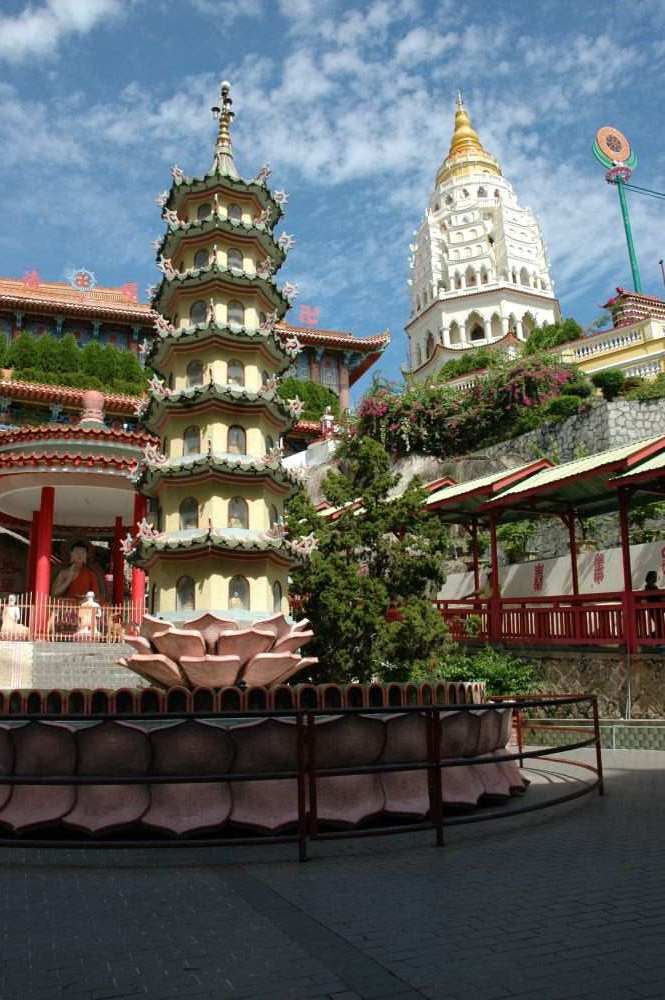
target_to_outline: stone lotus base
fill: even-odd
[[[221,717],[206,721],[11,722],[6,719],[0,726],[0,774],[40,776],[128,776],[257,774],[298,769],[297,730],[292,717],[236,719]],[[249,831],[270,834],[295,830],[298,818],[297,781],[292,779],[204,783],[60,786],[0,785],[0,830],[7,834],[60,837],[68,834],[138,836],[231,835]],[[427,760],[427,719],[423,713],[319,715],[314,734],[316,768],[324,769]],[[424,819],[429,809],[427,774],[423,770],[386,773],[319,777],[317,781],[317,817],[322,825],[351,828],[370,821],[391,824],[397,819]],[[508,743],[512,719],[509,708],[441,712],[441,757],[497,755]],[[446,807],[475,807],[484,800],[502,801],[526,787],[515,761],[443,769],[441,798]]]
[[[192,689],[198,686],[217,688],[242,682],[247,685],[271,685],[284,682],[305,668],[316,664],[316,658],[301,657],[299,649],[314,637],[307,620],[290,623],[281,613],[259,620],[244,628],[234,619],[225,619],[211,613],[206,613],[178,627],[168,621],[149,615],[144,616],[137,636],[125,636],[123,640],[136,650],[131,657],[117,661],[153,684],[165,688],[184,686]]]

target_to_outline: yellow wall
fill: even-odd
[[[202,453],[207,453],[209,441],[212,451],[217,454],[227,453],[228,444],[228,428],[232,425],[242,427],[246,434],[246,454],[254,458],[262,458],[268,449],[268,435],[272,438],[274,445],[278,444],[281,431],[264,417],[258,419],[243,412],[243,408],[239,406],[236,414],[216,412],[180,414],[171,416],[167,419],[165,428],[162,432],[162,446],[168,458],[173,459],[182,457],[184,449],[183,438],[184,431],[191,426],[199,426],[200,432]]]
[[[211,481],[193,484],[187,481],[168,484],[168,489],[161,491],[158,499],[162,510],[163,522],[163,529],[168,532],[180,530],[180,519],[179,508],[183,500],[190,497],[196,497],[199,507],[199,528],[206,529],[210,517],[214,529],[223,529],[229,527],[229,502],[233,497],[241,496],[248,502],[248,526],[250,530],[267,531],[270,526],[269,511],[271,505],[275,506],[280,517],[283,516],[283,497],[277,495],[266,486],[259,484],[248,486]]]
[[[232,578],[238,574],[248,579],[250,590],[250,613],[267,616],[273,613],[272,585],[276,580],[281,584],[283,595],[281,611],[288,613],[287,589],[288,583],[287,570],[266,557],[256,561],[218,554],[208,557],[200,557],[191,561],[160,559],[159,563],[150,570],[149,578],[150,590],[155,585],[160,601],[154,612],[172,614],[176,612],[176,582],[183,576],[189,576],[195,580],[196,586],[195,595],[196,611],[207,610],[223,611],[229,607],[229,585]],[[194,617],[194,613],[183,613],[183,618]]]
[[[217,384],[228,384],[228,361],[235,360],[244,364],[245,388],[255,392],[261,388],[263,372],[272,373],[274,366],[256,351],[250,352],[239,350],[234,354],[232,350],[222,358],[219,352],[219,348],[213,345],[201,349],[193,346],[186,352],[174,352],[169,366],[163,370],[167,377],[172,373],[174,378],[173,388],[178,391],[187,388],[187,367],[194,359],[202,362],[204,373],[204,382],[209,381],[209,372],[212,371],[213,379]]]

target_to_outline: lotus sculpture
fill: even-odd
[[[285,681],[306,667],[318,662],[316,658],[300,656],[299,649],[313,638],[307,619],[292,624],[281,614],[257,621],[247,628],[236,621],[206,613],[179,626],[150,615],[144,616],[137,636],[125,636],[123,640],[135,650],[133,655],[118,662],[148,680],[150,684],[165,688],[183,686],[192,689],[198,686],[216,688],[243,683],[249,686],[271,686]]]

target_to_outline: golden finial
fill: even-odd
[[[448,154],[437,175],[437,185],[454,176],[460,176],[477,171],[501,175],[501,169],[495,158],[485,150],[472,124],[467,110],[463,100],[462,92],[458,90],[455,103],[455,112],[454,129]]]
[[[232,109],[233,102],[230,93],[230,85],[229,81],[222,81],[220,88],[220,101],[219,106],[213,106],[211,110],[214,118],[218,121],[218,133],[213,162],[212,172],[220,173],[238,179],[238,174],[234,164],[230,131],[230,127],[235,115]]]

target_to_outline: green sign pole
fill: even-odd
[[[634,289],[638,294],[642,292],[641,278],[633,240],[628,206],[624,188],[624,182],[621,177],[617,177],[615,182],[618,190],[620,204],[628,250],[632,274]]]

